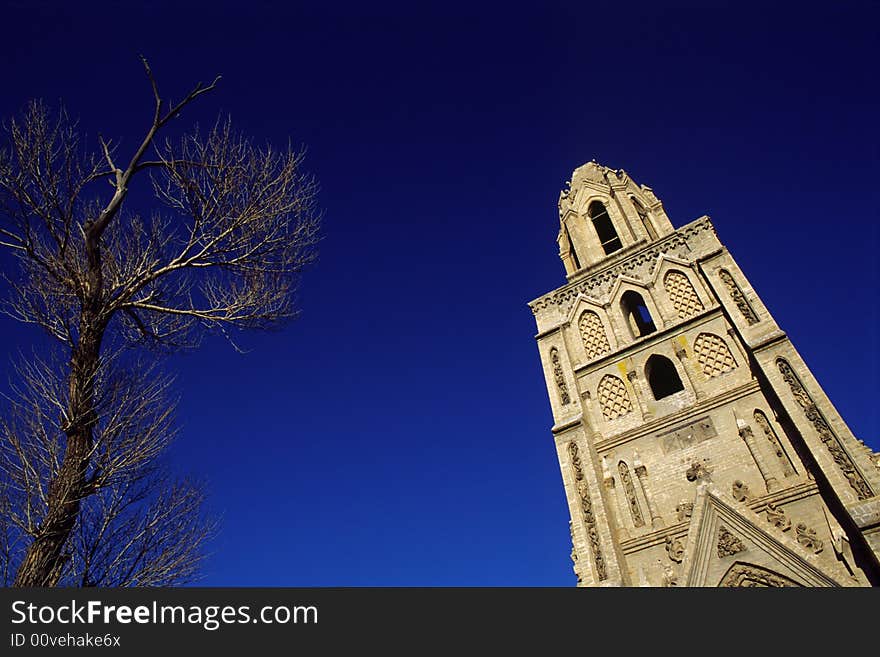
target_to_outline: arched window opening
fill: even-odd
[[[645,368],[645,374],[655,400],[659,400],[674,394],[684,389],[682,382],[672,361],[665,357],[655,354],[650,357],[647,362]]]
[[[604,205],[598,201],[594,201],[589,207],[588,212],[605,254],[608,255],[622,249],[622,244],[618,236],[611,219]]]
[[[659,238],[652,224],[644,207],[633,197],[631,197],[633,204],[650,239],[655,240]]]
[[[649,311],[641,295],[634,291],[630,290],[623,294],[621,301],[621,308],[634,337],[641,337],[647,335],[656,331],[656,327],[652,319]]]

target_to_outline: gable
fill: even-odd
[[[681,586],[703,587],[707,586],[744,587],[830,587],[849,586],[854,584],[840,566],[821,562],[818,558],[746,506],[730,502],[716,489],[707,483],[698,489],[682,563],[682,575],[679,580]]]

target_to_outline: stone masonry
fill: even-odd
[[[568,283],[529,303],[537,321],[537,342],[552,409],[554,437],[571,518],[572,556],[578,586],[870,586],[880,583],[880,459],[851,432],[718,237],[708,216],[674,229],[654,191],[620,171],[591,162],[576,169],[559,199],[560,227],[558,241]]]

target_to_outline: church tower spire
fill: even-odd
[[[576,169],[559,199],[560,229],[558,243],[568,283],[530,303],[538,328],[537,340],[554,420],[552,429],[571,518],[572,553],[579,586],[863,586],[880,584],[880,471],[878,457],[852,433],[719,238],[707,215],[675,229],[652,189],[636,183],[626,172],[589,162]]]
[[[623,170],[613,170],[591,161],[574,170],[566,189],[561,191],[559,199],[560,230],[558,239],[561,256],[569,278],[609,257],[668,235],[674,230],[660,202],[649,187],[639,185]]]

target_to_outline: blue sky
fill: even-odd
[[[857,436],[878,450],[878,163],[877,4],[867,3],[741,5],[737,3],[533,3],[531,7],[477,3],[278,3],[258,1],[243,3],[79,3],[3,2],[1,116],[9,116],[34,97],[63,102],[88,134],[120,137],[122,149],[134,147],[150,121],[151,93],[136,55],[146,55],[165,93],[179,98],[197,81],[224,75],[217,90],[186,111],[174,130],[212,122],[221,110],[256,140],[307,145],[307,165],[321,181],[325,225],[320,260],[305,276],[300,302],[302,318],[276,332],[247,335],[242,356],[219,339],[167,361],[178,377],[181,435],[172,455],[175,467],[209,481],[211,509],[224,519],[202,582],[207,585],[326,586],[395,585],[573,585],[567,512],[550,431],[551,419],[527,302],[565,282],[556,247],[558,193],[575,167],[593,158],[654,188],[676,227],[709,213],[720,236]],[[9,359],[35,341],[31,330],[2,317],[0,381],[7,381]]]

